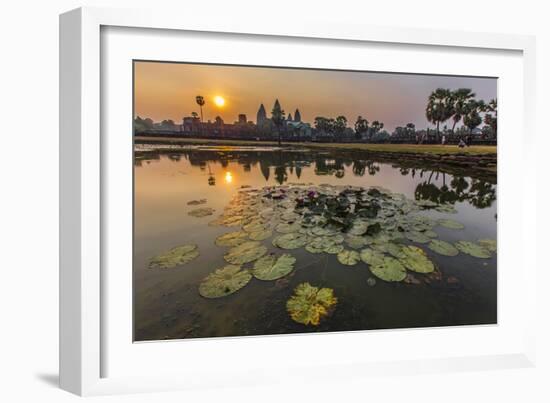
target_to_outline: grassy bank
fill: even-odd
[[[479,155],[495,155],[497,151],[497,146],[475,146],[460,148],[456,145],[427,145],[405,144],[376,144],[354,143],[316,143],[282,142],[283,146],[302,147],[316,149],[327,149],[358,150],[376,153],[395,153],[400,154],[404,153],[417,154],[439,155],[454,154]],[[140,142],[166,143],[177,144],[201,144],[237,146],[248,146],[277,145],[276,141],[259,141],[237,140],[213,139],[176,138],[164,137],[148,137],[136,136],[135,139]]]

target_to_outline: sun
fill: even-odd
[[[220,97],[219,95],[214,97],[214,103],[219,107],[223,107],[225,104],[225,100],[221,95]]]

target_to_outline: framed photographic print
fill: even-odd
[[[264,383],[275,377],[323,380],[329,367],[345,379],[347,374],[393,373],[530,366],[534,359],[532,311],[534,292],[528,279],[536,269],[529,251],[534,218],[517,186],[530,184],[513,166],[530,163],[531,95],[534,87],[533,42],[531,37],[342,26],[325,27],[311,22],[299,27],[249,21],[241,25],[217,20],[184,22],[165,14],[81,8],[61,16],[61,387],[82,395]]]

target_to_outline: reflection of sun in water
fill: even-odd
[[[214,103],[219,107],[223,107],[225,104],[225,100],[221,95],[220,97],[219,95],[214,97]]]
[[[233,180],[233,176],[231,172],[227,171],[224,178],[225,182],[229,184],[230,182],[231,184]]]

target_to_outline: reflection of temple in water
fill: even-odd
[[[351,167],[352,175],[361,177],[365,175],[375,176],[381,169],[381,163],[390,161],[379,161],[372,159],[363,159],[364,155],[353,152],[319,152],[308,150],[279,151],[233,150],[225,151],[202,149],[182,149],[175,153],[174,151],[136,152],[135,166],[139,167],[145,162],[158,161],[163,153],[176,163],[183,158],[189,161],[190,165],[197,167],[203,171],[208,170],[208,185],[216,186],[216,181],[209,164],[219,164],[226,169],[230,163],[238,163],[247,173],[257,166],[267,183],[272,177],[279,184],[287,183],[290,173],[300,179],[303,167],[312,166],[316,176],[333,176],[337,178],[344,178],[346,174],[346,167]],[[392,168],[398,169],[401,175],[422,180],[415,186],[415,200],[426,200],[440,204],[453,204],[459,202],[467,202],[478,208],[490,207],[496,199],[496,175],[491,177],[476,177],[476,172],[456,170],[456,168],[440,166],[431,168],[403,165],[391,160]]]

